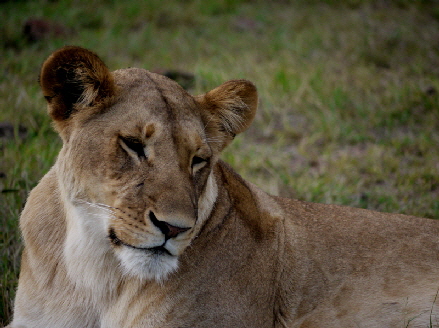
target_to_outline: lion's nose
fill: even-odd
[[[161,232],[165,235],[165,239],[167,240],[175,237],[181,233],[182,233],[190,229],[191,228],[187,228],[177,227],[172,225],[164,221],[162,221],[158,220],[154,213],[150,210],[149,217],[151,221],[156,227],[160,229]]]

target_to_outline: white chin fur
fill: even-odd
[[[158,282],[164,281],[168,276],[170,274],[178,269],[178,258],[175,256],[154,254],[147,251],[133,249],[123,246],[122,248],[117,250],[117,257],[119,258],[124,274],[144,280],[154,280]]]

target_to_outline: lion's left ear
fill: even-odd
[[[257,109],[258,101],[258,96],[256,87],[250,81],[244,80],[232,80],[225,83],[203,95],[196,97],[196,99],[201,106],[203,119],[206,128],[206,132],[212,148],[220,151],[230,143],[236,135],[246,130],[250,125],[254,118]]]

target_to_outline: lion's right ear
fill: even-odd
[[[55,122],[58,129],[63,128],[67,122],[75,113],[85,109],[92,109],[95,111],[101,109],[104,105],[115,93],[115,85],[111,74],[101,59],[94,53],[86,49],[78,47],[68,46],[55,51],[43,64],[40,75],[40,83],[44,96],[48,103],[49,113]]]

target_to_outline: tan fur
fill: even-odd
[[[84,49],[68,46],[52,54],[43,65],[40,82],[49,104],[49,111],[64,142],[56,163],[31,193],[20,220],[25,245],[12,327],[150,328],[187,327],[439,327],[439,310],[436,298],[439,287],[439,222],[431,220],[332,205],[315,204],[270,196],[244,180],[218,158],[222,149],[251,123],[257,107],[257,91],[250,82],[242,80],[230,81],[202,96],[193,97],[168,78],[139,69],[125,69],[110,73],[96,55]]]

